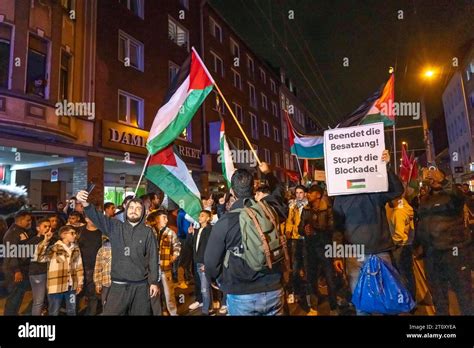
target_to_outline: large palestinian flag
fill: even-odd
[[[349,127],[366,124],[379,122],[383,122],[385,127],[394,125],[395,120],[394,107],[394,74],[391,75],[385,86],[376,92],[366,100],[353,112],[347,116],[345,118],[337,127]]]
[[[176,139],[188,125],[194,115],[206,97],[212,90],[214,83],[213,79],[194,48],[192,48],[191,54],[186,60],[180,69],[172,82],[171,87],[164,100],[162,107],[158,110],[151,128],[146,146],[150,154],[154,154],[163,149]]]
[[[197,221],[201,210],[202,210],[200,197],[200,193],[187,167],[180,157],[176,154],[172,145],[171,145],[150,157],[145,173],[145,177],[159,187],[171,199],[180,206],[183,210]]]

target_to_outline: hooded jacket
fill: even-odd
[[[420,241],[426,246],[441,250],[450,249],[454,247],[462,247],[467,245],[470,241],[470,235],[469,228],[465,227],[463,212],[465,197],[463,193],[455,187],[452,191],[442,190],[438,192],[432,192],[421,199],[418,211],[419,220],[418,225],[418,232]]]
[[[138,202],[133,200],[128,203],[124,212],[126,221],[124,222],[114,218],[110,218],[97,211],[93,205],[89,204],[84,210],[86,215],[90,218],[97,228],[101,230],[110,240],[112,252],[112,264],[111,275],[112,281],[125,282],[143,282],[147,280],[149,284],[158,284],[158,265],[157,242],[151,228],[145,225],[144,220],[145,209],[142,203],[143,210],[140,221],[134,226],[128,221],[126,214],[128,207],[131,202]]]
[[[403,193],[403,185],[393,171],[387,170],[389,187],[387,192],[369,193],[336,196],[333,207],[334,224],[336,231],[344,232],[345,241],[351,244],[359,244],[363,245],[365,254],[375,254],[390,250],[394,247],[385,211],[385,203],[398,197]]]

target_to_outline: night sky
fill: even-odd
[[[433,120],[443,114],[441,99],[442,90],[452,70],[451,62],[460,46],[474,37],[474,1],[453,0],[435,1],[422,0],[400,1],[362,1],[266,0],[210,0],[212,4],[257,54],[274,66],[284,66],[298,87],[306,92],[301,97],[323,127],[335,126],[339,120],[352,111],[388,79],[388,67],[395,67],[396,101],[405,102],[417,102],[424,92],[427,107],[428,119]],[[420,74],[426,65],[439,67],[442,74],[425,86]],[[397,132],[400,141],[409,139],[420,138],[415,147],[422,147],[421,130]],[[398,117],[397,128],[422,124],[409,117]],[[343,57],[349,57],[349,67],[343,67]],[[294,20],[288,19],[290,9],[294,11]],[[399,9],[403,11],[403,19],[398,19]]]

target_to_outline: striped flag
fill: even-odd
[[[299,158],[304,159],[316,159],[324,157],[323,136],[298,136],[294,130],[292,126],[287,112],[285,112],[288,129],[288,133],[289,143],[291,153]]]
[[[151,127],[146,146],[150,154],[154,154],[168,146],[182,133],[189,123],[204,100],[214,87],[214,81],[201,59],[193,47],[191,54],[186,60],[176,75],[161,107],[158,111]]]
[[[361,189],[366,188],[365,178],[364,180],[364,178],[360,179],[351,179],[346,181],[347,187],[347,189]]]
[[[150,157],[145,173],[145,177],[157,186],[170,198],[175,202],[188,214],[197,221],[201,210],[202,210],[200,197],[200,193],[186,165],[176,153],[171,145]]]
[[[232,157],[228,143],[225,136],[225,131],[224,120],[221,121],[220,138],[220,155],[219,157],[222,165],[222,169],[223,175],[227,183],[228,188],[232,187],[231,186],[231,177],[235,170]]]

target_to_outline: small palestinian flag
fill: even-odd
[[[361,189],[366,188],[365,179],[351,179],[346,181],[347,187],[347,189]]]
[[[204,100],[214,87],[214,81],[195,49],[193,48],[191,54],[186,60],[176,75],[161,107],[158,111],[151,127],[146,146],[150,154],[154,154],[163,149],[173,142],[184,130],[187,126]]]
[[[226,139],[225,132],[224,120],[221,121],[220,138],[220,156],[219,156],[222,166],[222,170],[224,178],[226,182],[229,189],[231,186],[231,179],[235,169],[232,156],[228,143]]]

